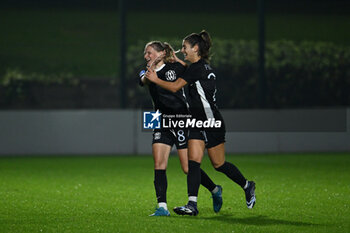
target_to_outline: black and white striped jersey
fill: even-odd
[[[190,65],[182,77],[189,85],[189,101],[191,116],[199,120],[206,120],[210,119],[221,120],[224,126],[223,118],[220,113],[216,104],[216,91],[217,93],[216,84],[216,77],[215,73],[208,63],[202,59],[197,62]]]
[[[153,83],[149,83],[149,89],[152,99],[155,110],[160,110],[160,112],[170,114],[183,114],[188,113],[188,106],[184,90],[182,87],[178,92],[174,93],[164,89]],[[157,69],[156,68],[157,77],[165,81],[175,82],[185,71],[185,67],[180,63],[177,62],[173,63],[166,63]]]

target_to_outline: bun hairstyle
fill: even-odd
[[[210,54],[209,56],[211,45],[212,47],[212,41],[210,36],[208,32],[204,30],[202,30],[199,34],[197,33],[193,33],[185,37],[184,41],[188,42],[191,46],[191,47],[195,47],[193,46],[198,45],[199,50],[198,53],[199,56],[209,62],[210,58]]]
[[[165,53],[164,57],[163,58],[164,63],[173,62],[175,59],[173,54],[174,50],[169,43],[165,42],[164,43],[160,41],[152,41],[148,43],[147,43],[145,47],[145,49],[149,46],[150,46],[158,52],[164,51]]]

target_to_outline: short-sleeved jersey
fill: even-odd
[[[185,93],[184,88],[175,93],[173,93],[153,83],[149,83],[149,89],[152,99],[155,111],[156,109],[163,113],[170,114],[186,114],[188,111],[188,106]],[[166,63],[156,70],[157,76],[164,81],[168,81],[173,82],[184,73],[185,67],[181,64],[177,62],[173,63]]]
[[[189,88],[189,102],[191,115],[195,118],[201,120],[213,119],[222,121],[224,127],[223,119],[220,113],[216,104],[216,91],[217,93],[216,84],[216,77],[215,73],[208,63],[207,63],[202,59],[197,62],[190,65],[182,77],[188,84]]]

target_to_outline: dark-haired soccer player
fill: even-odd
[[[154,162],[154,185],[159,208],[150,216],[169,216],[170,213],[167,207],[166,193],[167,191],[167,183],[166,170],[169,156],[172,146],[176,145],[181,165],[183,171],[187,174],[188,170],[187,137],[188,131],[181,129],[156,129],[153,133],[153,138],[152,147]],[[146,44],[144,52],[144,56],[148,67],[152,67],[159,78],[165,81],[174,82],[185,70],[186,63],[177,58],[172,48],[168,43],[164,43],[157,41],[153,41]],[[183,88],[173,93],[160,87],[150,82],[143,76],[141,78],[141,84],[148,83],[149,90],[153,101],[154,109],[159,111],[163,114],[187,114],[188,112],[185,94]],[[213,201],[213,207],[215,212],[219,212],[222,205],[222,189],[220,185],[215,185],[205,172],[200,169],[201,184],[205,187],[212,193]]]
[[[189,95],[190,111],[193,117],[198,120],[214,120],[222,123],[220,127],[214,130],[199,128],[190,128],[188,145],[189,157],[189,168],[187,181],[189,202],[185,206],[175,207],[174,210],[177,214],[184,215],[198,215],[197,200],[199,185],[201,181],[200,170],[200,166],[203,156],[205,147],[207,148],[210,159],[213,166],[216,170],[223,173],[240,186],[241,186],[245,193],[247,207],[252,209],[256,201],[255,194],[255,182],[247,180],[241,173],[235,165],[225,161],[225,127],[223,119],[216,105],[216,74],[209,64],[209,51],[211,47],[211,40],[210,36],[205,30],[200,33],[193,33],[184,38],[181,50],[185,57],[191,64],[187,70],[175,82],[168,82],[159,78],[153,69],[149,69],[145,76],[152,82],[172,92],[176,92],[189,83]]]

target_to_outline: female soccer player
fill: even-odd
[[[154,162],[154,185],[159,208],[150,216],[169,216],[170,214],[167,208],[167,202],[166,198],[167,184],[166,170],[169,156],[172,146],[176,145],[181,165],[183,171],[187,174],[188,170],[187,139],[187,131],[180,129],[158,129],[153,131],[153,140],[152,147]],[[144,52],[144,57],[147,63],[147,66],[152,68],[159,78],[172,82],[176,80],[178,76],[183,74],[186,63],[177,58],[172,48],[168,43],[164,43],[157,41],[153,41],[146,44]],[[149,90],[153,101],[154,109],[159,111],[163,114],[188,114],[187,104],[183,88],[173,93],[162,88],[152,83],[148,83]],[[218,213],[222,205],[222,187],[213,183],[213,182],[203,170],[200,170],[201,184],[209,190],[212,194],[214,211]],[[142,75],[140,82],[141,86],[149,81]]]
[[[218,171],[223,173],[233,181],[242,187],[245,193],[247,207],[252,209],[256,201],[255,194],[255,182],[247,180],[241,173],[235,165],[225,161],[225,128],[223,119],[216,105],[216,74],[209,64],[209,51],[211,47],[211,40],[210,36],[205,30],[200,33],[193,33],[184,38],[181,51],[184,55],[185,59],[191,63],[188,69],[174,82],[168,82],[158,77],[156,72],[152,68],[148,69],[146,76],[150,81],[163,88],[175,93],[189,83],[189,97],[190,109],[193,119],[205,121],[208,120],[221,122],[216,129],[198,128],[191,128],[189,134],[188,147],[189,167],[187,180],[188,194],[189,200],[187,205],[173,208],[176,213],[182,215],[198,215],[197,200],[199,185],[201,183],[200,166],[203,156],[205,147],[206,147],[213,167]]]

